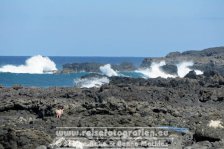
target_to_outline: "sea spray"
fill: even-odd
[[[195,64],[191,61],[182,62],[178,64],[177,65],[177,75],[174,75],[166,73],[167,72],[162,71],[161,67],[167,64],[166,63],[165,61],[161,61],[159,62],[152,62],[151,66],[149,67],[151,68],[146,68],[137,70],[134,72],[136,72],[140,73],[144,75],[144,78],[155,78],[159,77],[166,78],[173,78],[178,77],[182,78],[186,76],[189,72],[193,70],[194,69],[189,68]],[[194,70],[195,71],[197,75],[199,75],[203,74],[203,72],[199,70]]]
[[[106,64],[106,65],[100,67],[100,71],[101,71],[103,75],[105,75],[109,77],[116,76],[118,76],[118,73],[114,70],[112,69],[110,64]]]
[[[200,70],[194,70],[196,74],[196,75],[200,75],[204,74],[204,72]]]
[[[186,62],[182,62],[178,64],[177,63],[178,72],[177,72],[179,77],[182,78],[186,76],[189,72],[193,70],[194,69],[189,68],[192,67],[194,65],[193,61],[184,61]],[[194,70],[197,76],[198,75],[204,74],[203,73],[203,72],[199,70]]]
[[[108,78],[106,77],[90,77],[88,78],[83,78],[75,79],[74,82],[75,86],[79,88],[90,88],[94,87],[98,88],[102,86],[104,84],[108,84],[110,82]]]
[[[158,63],[154,62],[151,64],[150,68],[143,69],[137,70],[136,71],[136,72],[141,73],[147,78],[155,78],[159,77],[166,78],[173,78],[177,76],[173,75],[163,72],[160,67],[166,65],[166,62],[164,61],[162,61]]]
[[[57,70],[56,65],[54,62],[47,57],[42,56],[40,55],[36,55],[26,60],[24,65],[14,66],[16,65],[7,65],[0,67],[0,72],[18,73],[24,73],[35,74],[52,73],[52,72]]]

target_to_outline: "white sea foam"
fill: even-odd
[[[186,62],[182,62],[178,64],[177,65],[177,75],[175,75],[169,74],[161,70],[161,66],[167,65],[165,61],[162,61],[158,63],[154,62],[151,64],[150,68],[143,69],[137,70],[135,71],[144,75],[144,77],[149,78],[155,78],[159,77],[166,78],[173,78],[178,77],[182,78],[186,76],[189,72],[193,70],[194,69],[189,68],[195,64],[191,61]],[[199,75],[203,74],[203,72],[199,70],[194,70],[195,71],[197,75]]]
[[[90,88],[94,87],[98,88],[102,86],[103,84],[107,84],[109,83],[109,79],[106,77],[91,77],[89,78],[83,78],[75,79],[74,82],[76,87],[83,88]]]
[[[177,65],[178,71],[177,72],[179,77],[183,78],[185,76],[193,69],[188,68],[192,66],[193,66],[194,63],[191,61],[187,62],[182,62],[178,64]]]
[[[173,78],[177,76],[169,74],[168,74],[164,72],[160,69],[160,67],[166,65],[165,61],[162,61],[158,63],[153,62],[150,67],[150,68],[138,70],[136,70],[136,72],[141,73],[146,77],[149,78],[155,78],[159,77],[166,78]]]
[[[26,60],[24,65],[14,66],[16,65],[7,65],[0,67],[0,72],[20,73],[40,74],[47,73],[52,73],[52,72],[57,70],[56,65],[54,62],[47,57],[44,57],[40,55],[38,55],[31,57]]]
[[[106,64],[106,65],[100,67],[100,71],[103,72],[101,73],[109,77],[116,76],[118,76],[118,73],[114,70],[112,69],[110,64]]]
[[[203,75],[201,74],[205,73],[200,70],[194,70],[197,76],[198,75]]]
[[[189,68],[195,64],[191,61],[187,61],[189,62],[182,62],[178,64],[177,63],[178,72],[178,76],[182,78],[186,76],[189,72],[193,70],[194,69]],[[195,68],[194,72],[195,70],[196,75],[201,75],[204,73],[200,70],[196,70]]]

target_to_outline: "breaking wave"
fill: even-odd
[[[200,75],[205,74],[200,70],[194,70],[196,74],[196,75]]]
[[[109,83],[109,79],[106,77],[91,77],[89,78],[83,78],[75,79],[74,82],[76,87],[83,88],[90,88],[94,87],[98,88],[102,86],[103,84],[107,84]]]
[[[188,62],[182,62],[178,64],[177,63],[178,72],[177,72],[179,77],[183,78],[184,77],[191,71],[194,69],[191,69],[189,68],[195,64],[191,61]],[[196,75],[200,75],[204,73],[203,72],[199,70],[194,70],[196,74]]]
[[[57,70],[56,65],[54,62],[47,57],[41,56],[42,55],[38,55],[31,57],[26,60],[24,65],[18,65],[20,66],[12,65],[7,65],[0,67],[0,72],[18,73],[24,73],[35,74],[52,73]]]
[[[162,61],[158,63],[154,62],[151,64],[150,68],[142,69],[134,71],[142,74],[143,74],[145,78],[155,78],[159,77],[166,78],[173,78],[178,77],[182,78],[186,76],[191,70],[192,72],[192,69],[190,67],[194,65],[194,63],[190,61],[191,62],[182,62],[176,65],[177,67],[177,75],[175,75],[169,74],[165,72],[162,70],[161,69],[162,66],[166,65],[166,62],[164,61]],[[195,71],[197,75],[199,75],[203,74],[203,72],[199,70],[193,70]]]
[[[169,74],[166,73],[161,70],[160,67],[166,65],[165,61],[162,61],[158,63],[153,62],[150,67],[150,68],[138,70],[136,70],[136,72],[141,73],[147,78],[155,78],[159,77],[166,78],[172,78],[177,77],[177,76]]]
[[[193,62],[189,61],[191,62],[184,62],[177,64],[178,71],[177,72],[178,76],[182,78],[188,74],[191,70],[189,67],[193,66]]]
[[[102,66],[99,68],[103,75],[105,75],[109,77],[116,76],[118,76],[118,73],[114,70],[112,69],[110,64],[105,64],[107,65]]]

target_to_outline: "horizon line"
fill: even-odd
[[[35,54],[33,55],[0,55],[0,57],[30,57],[34,56],[39,55],[47,57],[101,57],[116,58],[140,58],[151,57],[149,56],[143,56],[145,57],[141,56],[85,56],[81,55],[83,56],[76,55],[72,56],[62,55],[63,56],[57,55],[47,55],[39,54]],[[152,57],[156,57],[158,56],[154,56]]]

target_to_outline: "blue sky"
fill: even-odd
[[[144,56],[162,56],[172,51],[198,50],[210,47],[220,46],[224,45],[224,0],[128,0],[0,0],[0,55],[30,55],[40,54],[50,56]]]

